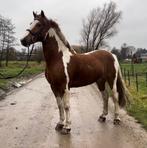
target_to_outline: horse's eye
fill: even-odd
[[[37,24],[38,27],[41,27],[41,24]]]

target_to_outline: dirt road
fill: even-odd
[[[96,86],[95,84],[80,88],[71,89],[71,110],[72,126],[72,130],[70,135],[62,135],[54,130],[55,125],[58,121],[58,110],[54,96],[48,84],[43,75],[42,75],[37,78],[23,87],[16,90],[7,96],[5,100],[0,101],[0,148],[147,148],[147,135],[145,131],[141,129],[139,125],[133,122],[135,121],[124,113],[122,115],[123,123],[119,126],[113,126],[113,120],[111,110],[110,106],[110,113],[106,123],[99,123],[97,120],[102,111],[102,101]],[[110,104],[111,107],[111,101]]]

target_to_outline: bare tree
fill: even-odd
[[[108,2],[110,3],[105,3],[102,8],[100,7],[98,7],[92,10],[86,19],[83,20],[83,25],[81,33],[81,37],[86,49],[86,51],[95,50],[96,50],[100,47],[106,45],[106,40],[109,38],[113,37],[117,32],[115,27],[118,22],[120,21],[121,15],[121,11],[119,11],[116,9],[116,5],[115,2]]]
[[[93,10],[93,12],[92,10],[90,14],[87,18],[87,20],[83,20],[83,28],[81,32],[82,40],[85,44],[86,46],[86,51],[88,51],[88,49],[89,49],[91,45],[90,41],[91,37],[91,33],[93,29],[95,22],[94,24],[95,18],[94,20],[95,14],[95,10]]]
[[[6,66],[8,66],[9,56],[9,49],[15,45],[17,44],[15,44],[16,42],[16,38],[14,36],[15,32],[14,31],[15,28],[13,24],[12,23],[11,19],[3,18],[5,17],[0,16],[0,52],[1,50],[0,55],[0,66],[2,66],[2,61],[5,56],[6,64]],[[6,51],[4,54],[4,50],[6,50]]]
[[[8,19],[6,20],[7,28],[6,40],[5,40],[7,48],[6,46],[6,61],[5,65],[8,66],[9,56],[9,52],[10,48],[14,46],[15,44],[16,46],[15,40],[16,42],[16,38],[14,36],[15,32],[14,31],[15,28],[10,19]]]
[[[0,55],[0,68],[2,65],[3,54],[5,46],[6,32],[6,23],[5,19],[1,16],[0,17],[0,52],[1,50]]]

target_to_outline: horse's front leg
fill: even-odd
[[[57,96],[56,99],[59,110],[59,113],[60,119],[55,128],[57,131],[61,131],[64,126],[65,115],[64,114],[64,108],[63,99],[61,97]]]
[[[65,124],[61,132],[63,134],[69,134],[71,129],[71,125],[70,114],[70,94],[69,90],[65,90],[65,92],[63,96],[63,100],[65,113]]]

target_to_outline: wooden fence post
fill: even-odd
[[[147,71],[146,73],[146,88],[147,86]]]
[[[138,74],[136,72],[136,85],[137,93],[139,89],[138,88]]]
[[[126,83],[126,69],[124,67],[124,79]]]
[[[128,69],[128,83],[130,87],[130,73]]]
[[[123,77],[123,68],[121,66],[121,73]]]
[[[131,62],[131,68],[132,76],[134,76],[134,64],[132,60]]]

